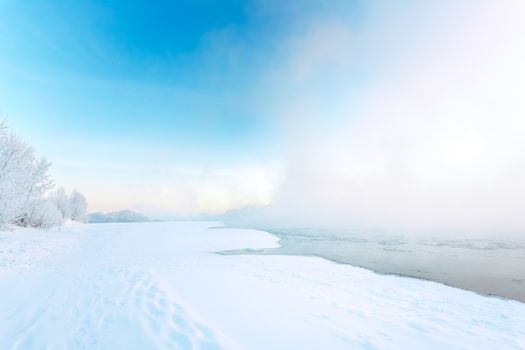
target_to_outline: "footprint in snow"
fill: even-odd
[[[193,321],[187,314],[182,307],[169,300],[166,293],[157,285],[149,274],[137,272],[131,275],[128,280],[132,284],[131,291],[131,296],[134,305],[139,311],[143,320],[144,328],[147,333],[157,344],[160,348],[169,349],[204,349],[209,350],[222,348],[215,338],[212,331],[208,328]]]

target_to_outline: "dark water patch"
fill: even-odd
[[[385,233],[377,231],[362,231],[346,229],[314,229],[310,228],[278,229],[263,229],[277,236],[281,247],[264,249],[246,249],[221,252],[225,254],[301,255],[318,256],[336,262],[366,268],[382,274],[390,274],[418,278],[433,281],[483,294],[499,296],[525,302],[525,238],[484,238],[468,239],[419,237],[400,234]]]

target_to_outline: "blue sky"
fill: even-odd
[[[109,210],[130,207],[148,212],[188,214],[202,212],[219,212],[249,204],[268,204],[282,181],[297,139],[303,139],[310,129],[330,131],[331,120],[352,118],[356,108],[351,102],[359,100],[370,85],[399,58],[404,46],[418,46],[418,34],[410,27],[399,24],[422,9],[421,2],[410,1],[403,5],[412,11],[403,16],[403,7],[357,1],[278,1],[274,0],[220,1],[78,1],[0,0],[0,111],[17,131],[54,163],[53,174],[58,185],[81,190],[88,197],[92,210]],[[381,37],[389,33],[408,38],[390,44]]]
[[[53,161],[53,174],[58,185],[86,193],[92,210],[134,209],[161,216],[218,213],[252,204],[272,204],[282,217],[294,216],[285,210],[295,207],[301,221],[307,212],[324,212],[328,222],[334,212],[341,218],[406,222],[415,217],[432,219],[444,196],[465,207],[477,202],[481,193],[496,204],[501,193],[522,193],[515,166],[522,163],[520,136],[522,102],[516,92],[522,89],[524,69],[522,63],[525,7],[520,0],[505,0],[496,7],[490,0],[439,1],[410,0],[397,2],[353,0],[139,1],[0,0],[0,114],[41,154]],[[445,211],[444,218],[457,215]]]
[[[275,38],[285,30],[286,19],[279,17],[269,5],[265,15],[256,2],[242,1],[0,1],[0,89],[1,93],[0,110],[14,128],[55,164],[53,170],[58,183],[85,190],[87,196],[92,198],[93,209],[112,209],[112,200],[102,201],[92,178],[116,185],[128,179],[138,178],[129,186],[156,181],[155,176],[148,178],[149,168],[189,169],[193,172],[212,172],[227,169],[261,168],[263,163],[276,161],[280,141],[279,128],[272,124],[272,120],[250,106],[253,95],[253,83],[265,68]],[[114,179],[108,169],[123,169]],[[138,193],[132,206],[141,201]],[[134,171],[128,171],[132,163]]]
[[[275,79],[285,68],[290,51],[288,40],[306,31],[310,17],[326,16],[332,19],[338,8],[346,10],[343,17],[356,25],[360,19],[358,2],[291,1],[284,4],[275,0],[183,1],[19,1],[0,0],[0,113],[38,152],[53,161],[53,174],[58,185],[81,190],[88,197],[92,210],[112,210],[127,206],[150,212],[185,214],[203,212],[218,212],[248,204],[268,204],[281,176],[285,149],[283,120],[276,115],[273,105],[289,93],[276,87]],[[162,190],[166,197],[162,203],[154,203],[152,193]],[[170,197],[183,198],[181,204]]]
[[[230,53],[216,52],[230,48],[210,48],[223,36],[242,36],[245,31],[258,31],[257,24],[248,23],[247,13],[249,4],[234,2],[194,1],[131,2],[127,1],[100,2],[82,1],[39,1],[17,2],[5,1],[2,5],[2,73],[9,86],[4,88],[10,95],[2,105],[3,112],[16,124],[20,118],[25,133],[32,135],[32,129],[54,131],[71,131],[74,138],[85,136],[94,141],[98,138],[143,137],[164,143],[173,138],[184,144],[229,148],[228,142],[240,138],[256,147],[258,135],[265,132],[265,127],[240,103],[246,83],[257,74],[257,69],[247,69],[255,58],[248,54],[226,57]],[[267,37],[261,33],[261,38],[232,38],[248,49],[256,48]],[[195,138],[200,142],[190,142]]]

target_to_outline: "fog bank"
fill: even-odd
[[[507,0],[497,3],[486,1],[441,2],[425,9],[414,1],[399,9],[373,2],[365,5],[366,25],[357,23],[341,9],[332,15],[305,19],[304,29],[287,40],[283,47],[283,63],[279,69],[268,74],[264,89],[273,93],[268,109],[279,116],[289,131],[288,164],[285,177],[271,206],[255,215],[256,221],[276,225],[359,226],[423,230],[458,229],[468,231],[512,232],[525,230],[525,98],[525,2]]]

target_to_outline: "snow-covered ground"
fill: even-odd
[[[259,231],[209,227],[221,224],[188,222],[184,223],[151,223],[72,225],[53,231],[22,230],[0,233],[0,349],[305,349],[525,349],[525,303],[484,296],[434,283],[413,279],[379,275],[367,270],[333,263],[320,258],[291,256],[221,255],[213,253],[222,250],[270,247],[278,245],[275,237]]]

